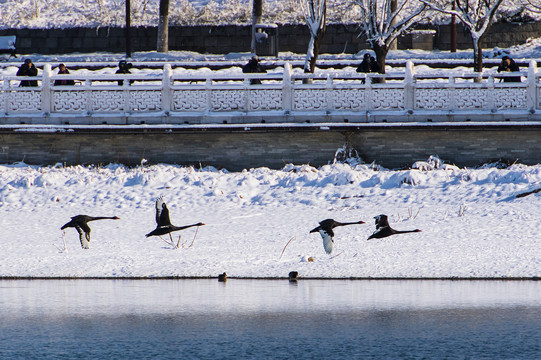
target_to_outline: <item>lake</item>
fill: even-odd
[[[212,279],[198,280],[0,280],[0,359],[84,359],[149,359],[354,359],[526,359],[541,358],[541,281],[399,281],[299,280],[296,284],[284,280],[250,280],[230,279],[225,284]]]

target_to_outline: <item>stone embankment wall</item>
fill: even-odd
[[[70,29],[8,29],[0,30],[0,35],[17,35],[17,53],[27,54],[32,53],[49,54],[103,51],[114,52],[125,51],[125,32],[123,28],[72,28]],[[247,26],[187,26],[185,27],[171,27],[169,33],[170,41],[169,50],[184,50],[218,54],[249,51],[251,28]],[[330,24],[322,42],[321,53],[355,53],[368,47],[364,37],[358,37],[361,28],[355,24]],[[541,22],[525,23],[526,24],[509,23],[493,25],[483,42],[485,49],[497,46],[501,48],[523,43],[529,38],[537,38],[541,32]],[[305,53],[309,39],[309,34],[306,25],[280,25],[278,29],[278,47],[281,52]],[[156,49],[157,30],[153,27],[132,28],[132,51],[150,51]],[[450,27],[446,25],[432,28],[437,31],[434,37],[434,48],[444,50],[450,49]],[[472,47],[469,33],[459,24],[457,34],[457,49],[466,49]],[[399,39],[398,49],[410,49],[416,47],[410,34]]]
[[[388,168],[400,168],[409,167],[416,161],[425,160],[431,155],[437,155],[447,162],[461,166],[477,166],[484,163],[500,160],[528,164],[537,164],[541,162],[541,125],[508,125],[488,126],[471,124],[471,126],[417,126],[413,125],[391,126],[339,126],[327,128],[314,127],[272,127],[247,129],[243,127],[229,126],[218,128],[153,128],[145,127],[59,128],[59,132],[17,127],[4,127],[0,129],[0,163],[23,162],[42,165],[60,163],[68,165],[122,163],[128,165],[138,165],[143,158],[152,163],[160,162],[185,165],[203,166],[209,165],[234,171],[255,167],[282,168],[286,163],[320,165],[332,162],[337,150],[346,144],[356,150],[367,163],[374,162]]]

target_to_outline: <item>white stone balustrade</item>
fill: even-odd
[[[389,73],[385,75],[356,73],[337,71],[312,74],[295,73],[288,63],[282,72],[262,74],[235,74],[175,75],[170,65],[165,65],[162,74],[132,75],[55,75],[47,63],[37,77],[0,76],[0,123],[9,123],[10,118],[32,117],[32,123],[55,123],[54,119],[104,117],[124,117],[128,123],[138,124],[137,117],[143,115],[148,119],[155,117],[162,123],[223,123],[225,119],[243,118],[245,122],[255,121],[294,122],[342,121],[355,122],[388,121],[501,120],[541,120],[541,74],[533,60],[525,72],[500,74],[492,72],[479,73],[448,70],[417,74],[412,63],[408,61],[405,71]],[[39,87],[19,87],[19,82],[25,79],[39,80]],[[54,80],[69,79],[77,81],[75,86],[54,86]],[[522,75],[522,82],[503,82],[501,77]],[[251,85],[250,79],[259,78],[263,84]],[[123,80],[123,85],[118,85],[118,80]],[[377,81],[385,76],[385,82]]]

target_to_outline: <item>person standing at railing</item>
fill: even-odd
[[[359,65],[356,70],[358,72],[367,73],[371,72],[370,55],[369,53],[365,53],[363,57],[363,60]],[[365,83],[365,78],[361,79],[361,83]]]
[[[133,66],[131,63],[127,63],[126,60],[121,60],[118,65],[119,69],[116,72],[116,74],[131,74],[130,70],[129,69]],[[118,85],[121,86],[124,84],[123,80],[118,80]],[[135,81],[130,79],[129,84],[131,84]]]
[[[36,76],[38,75],[38,71],[34,64],[33,64],[31,59],[27,58],[22,65],[21,65],[16,74],[18,76]],[[22,80],[19,86],[24,87],[33,87],[38,86],[38,84],[37,80]]]
[[[75,81],[70,79],[65,79],[67,80],[55,80],[54,85],[55,86],[71,85],[75,85]],[[58,74],[69,74],[69,70],[66,68],[65,64],[61,63],[60,65],[59,63],[58,70],[59,68]]]
[[[379,64],[377,62],[374,56],[370,56],[370,71],[374,73],[380,73],[381,68]],[[374,78],[372,79],[373,83],[383,83],[383,78],[377,77],[379,78]]]
[[[259,64],[259,60],[258,56],[253,56],[249,61],[249,62],[242,67],[242,72],[245,73],[266,73],[266,70]],[[250,84],[253,85],[257,84],[261,84],[261,80],[257,79],[250,79]]]
[[[520,70],[519,66],[515,63],[515,61],[508,56],[503,56],[500,64],[497,70],[499,72],[516,72],[520,71]],[[521,82],[521,77],[519,76],[512,76],[510,77],[504,77],[499,81],[508,82]]]

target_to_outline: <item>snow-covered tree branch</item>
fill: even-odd
[[[525,5],[527,9],[533,12],[541,13],[541,2],[538,0],[525,0]]]
[[[455,9],[452,8],[452,1],[443,6],[432,0],[418,0],[424,3],[432,9],[438,11],[451,15],[455,15],[466,27],[469,31],[472,38],[474,53],[474,70],[478,72],[482,72],[482,39],[487,33],[494,19],[503,0],[455,0]]]
[[[395,40],[404,33],[423,17],[428,6],[420,1],[416,0],[354,0],[360,9],[362,30],[375,53],[376,57],[381,73],[385,73],[385,60],[391,44]]]
[[[309,29],[311,38],[309,43],[304,68],[305,73],[313,73],[315,69],[315,66],[319,52],[320,41],[324,34],[326,25],[326,0],[302,0],[301,4],[307,25]]]

